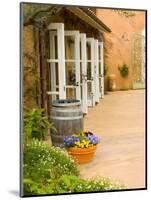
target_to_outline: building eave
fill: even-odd
[[[72,7],[66,7],[66,9],[73,13],[77,16],[79,17],[80,15],[80,18],[93,27],[98,30],[102,32],[111,32],[111,29],[104,24],[91,10],[86,8]]]

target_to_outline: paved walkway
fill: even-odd
[[[101,142],[98,146],[97,150],[96,155],[93,161],[89,164],[80,165],[81,173],[81,177],[86,178],[90,178],[95,176],[99,176],[110,177],[114,180],[119,181],[124,184],[129,188],[140,188],[145,187],[145,156],[145,122],[144,118],[145,114],[145,109],[144,102],[145,104],[144,90],[132,90],[128,91],[124,91],[112,92],[105,96],[96,107],[88,109],[90,110],[84,121],[85,130],[89,130],[95,133],[101,137]]]

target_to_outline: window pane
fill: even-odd
[[[76,89],[74,88],[66,88],[66,93],[67,99],[76,99]]]
[[[87,62],[87,80],[91,80],[91,62]]]
[[[87,82],[87,91],[88,99],[91,99],[92,97],[92,89],[91,91],[92,86],[92,82]]]
[[[57,36],[55,36],[55,59],[58,59],[58,45]]]
[[[59,73],[58,68],[58,63],[56,63],[52,62],[51,64],[50,62],[49,73],[49,78],[50,82],[49,80],[50,86],[50,90],[53,91],[59,91],[59,80],[58,71]]]
[[[87,43],[86,47],[87,55],[87,60],[91,60],[91,48],[90,44]]]
[[[82,60],[82,55],[81,50],[82,52],[81,40],[80,43],[80,60]]]
[[[82,63],[80,63],[80,83],[82,83]]]
[[[72,36],[65,36],[65,59],[73,59],[71,60],[75,59],[75,38]]]
[[[99,69],[99,76],[101,76],[101,62],[98,63]]]
[[[52,35],[50,30],[50,38],[51,36],[50,41],[50,49],[49,47],[50,55],[50,59],[58,59],[58,46],[57,35],[55,36],[53,36],[53,33]]]
[[[76,85],[76,74],[75,67],[75,63],[71,62],[67,62],[65,65],[66,69],[66,85]]]
[[[82,85],[80,86],[81,90],[81,101],[82,99],[82,94],[83,96],[82,91]]]
[[[59,85],[59,74],[58,63],[55,63],[56,76],[56,85],[60,86]],[[57,89],[56,91],[58,91]]]
[[[101,49],[99,44],[98,49],[98,59],[101,60]]]
[[[101,78],[99,78],[99,92],[101,92]]]

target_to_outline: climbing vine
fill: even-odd
[[[28,3],[24,3],[22,4],[23,14],[23,22],[24,26],[30,25],[34,25],[35,26],[43,29],[45,28],[48,21],[50,22],[51,17],[56,14],[56,12],[60,10],[60,8],[55,6],[44,4],[36,4]]]
[[[128,18],[128,17],[132,17],[135,16],[135,11],[127,10],[114,9],[112,10],[120,15]]]
[[[124,65],[118,67],[119,70],[122,77],[127,77],[129,73],[129,69],[127,65],[126,64],[122,64]]]

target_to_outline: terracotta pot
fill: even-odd
[[[109,90],[112,91],[116,91],[116,75],[114,74],[112,74],[108,76],[109,80]]]
[[[97,146],[96,144],[95,146],[94,146],[87,148],[78,148],[72,147],[67,149],[68,153],[73,156],[76,161],[80,164],[91,162],[94,156]]]

